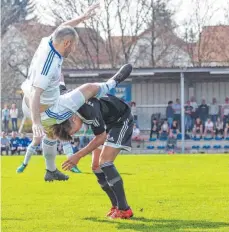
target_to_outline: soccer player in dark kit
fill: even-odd
[[[133,118],[130,107],[124,102],[116,97],[111,95],[108,95],[99,99],[95,98],[92,98],[86,103],[70,118],[60,124],[56,124],[51,127],[53,135],[62,140],[72,140],[71,136],[75,134],[81,127],[83,123],[90,125],[95,136],[91,142],[85,147],[72,156],[61,165],[64,170],[69,170],[78,163],[81,158],[92,152],[92,169],[97,178],[98,182],[110,199],[112,206],[107,216],[113,219],[118,218],[127,219],[133,216],[133,213],[127,202],[123,185],[123,181],[114,164],[114,160],[121,150],[131,150],[131,140],[133,128]]]

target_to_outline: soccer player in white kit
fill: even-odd
[[[61,68],[64,56],[66,58],[73,51],[74,51],[77,38],[76,32],[73,27],[94,15],[94,10],[99,7],[99,4],[95,4],[90,7],[83,16],[66,22],[59,26],[50,37],[43,38],[33,58],[31,63],[27,80],[22,84],[22,88],[24,95],[22,106],[24,114],[32,119],[33,141],[28,147],[23,165],[18,168],[25,168],[32,154],[34,154],[37,146],[42,141],[43,154],[45,158],[46,168],[45,181],[62,180],[68,180],[69,177],[57,170],[55,163],[55,159],[57,151],[57,141],[49,133],[45,133],[45,129],[59,121],[66,120],[86,102],[90,97],[95,96],[99,97],[109,92],[109,90],[115,87],[117,83],[113,77],[105,83],[85,84],[78,88],[61,96],[59,91],[61,72]]]

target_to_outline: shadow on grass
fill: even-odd
[[[20,218],[3,218],[5,217],[1,218],[1,221],[26,221],[24,219]]]
[[[120,175],[134,175],[134,173],[120,173]]]
[[[94,175],[94,173],[90,172],[83,172],[79,174],[93,175],[92,174]],[[133,173],[120,173],[120,175],[133,175]],[[76,174],[77,174],[77,173],[76,172]]]
[[[78,173],[76,174],[81,174],[92,175],[94,173],[90,172],[83,172],[82,170],[82,173]]]
[[[196,232],[199,228],[200,230],[198,231],[202,231],[205,229],[219,229],[222,227],[228,227],[229,230],[229,223],[223,222],[214,222],[198,220],[185,220],[153,219],[149,219],[142,217],[135,217],[127,221],[126,220],[122,220],[100,219],[93,217],[88,217],[90,218],[85,218],[85,220],[96,222],[114,224],[116,224],[118,230],[133,229],[131,230],[142,232],[164,231],[169,231],[173,232],[186,230],[191,229],[195,229]],[[131,221],[140,222],[138,223],[131,223]]]

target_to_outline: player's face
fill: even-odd
[[[67,58],[68,57],[70,53],[75,51],[76,43],[75,39],[70,39],[65,42],[65,46],[64,57]]]
[[[74,115],[70,120],[71,120],[71,130],[69,131],[69,135],[71,136],[75,134],[75,133],[81,129],[83,123],[81,119],[77,116]]]

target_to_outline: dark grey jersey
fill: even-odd
[[[95,135],[98,135],[104,132],[104,131],[108,131],[117,123],[124,121],[130,116],[131,112],[130,108],[125,102],[120,99],[116,97],[111,95],[107,95],[106,97],[103,97],[99,99],[95,98],[92,98],[80,108],[77,112],[78,115],[82,120],[85,124],[90,125]]]

